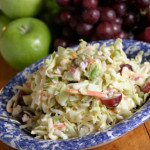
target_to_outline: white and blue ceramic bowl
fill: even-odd
[[[5,143],[17,149],[26,150],[42,150],[40,149],[49,150],[73,150],[82,149],[104,144],[113,140],[117,138],[131,130],[135,128],[141,124],[145,121],[150,118],[150,100],[148,100],[139,110],[130,117],[127,119],[103,131],[99,132],[89,135],[77,138],[75,138],[64,140],[59,140],[55,141],[49,140],[36,139],[28,135],[22,130],[17,126],[10,123],[4,122],[0,122],[0,140],[1,140]],[[3,89],[1,94],[0,95],[0,114],[7,115],[11,115],[6,112],[6,104],[10,98],[14,95],[13,88],[14,86],[19,84],[20,85],[24,83],[26,79],[26,75],[36,71],[43,63],[43,59],[28,67],[24,70],[16,75]],[[145,51],[144,52],[144,59],[142,60],[150,60],[150,44],[142,42],[137,41],[123,40],[123,48],[126,53],[128,57],[133,57],[141,50]],[[105,42],[109,44],[115,41],[113,40],[109,40],[107,41],[100,41],[98,42],[101,45]],[[97,42],[92,42],[91,44],[97,43]]]

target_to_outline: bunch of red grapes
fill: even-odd
[[[79,42],[81,38],[87,41],[103,40],[108,39],[114,39],[118,38],[127,39],[132,39],[150,42],[150,0],[55,0],[59,5],[64,8],[63,11],[58,13],[55,17],[55,23],[58,27],[58,30],[61,36],[55,40],[55,48],[59,45],[65,47],[73,45]]]

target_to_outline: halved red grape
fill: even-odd
[[[114,108],[119,105],[120,102],[122,98],[122,94],[121,93],[119,94],[115,95],[117,96],[110,97],[106,99],[101,99],[102,103],[108,108]]]
[[[19,117],[22,122],[23,120],[23,116],[26,115],[30,118],[32,118],[33,115],[34,117],[35,113],[29,110],[24,110],[20,112]]]
[[[23,96],[26,95],[27,95],[24,91],[20,90],[17,97],[17,103],[22,106],[25,105],[24,101],[23,100]]]
[[[120,74],[121,74],[124,67],[126,67],[130,70],[133,71],[133,69],[131,65],[129,64],[123,64],[121,65],[120,66],[120,71],[119,69]]]
[[[150,92],[150,77],[145,83],[143,87],[142,86],[141,91],[144,91],[142,92],[146,93]]]

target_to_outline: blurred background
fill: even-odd
[[[34,6],[32,2],[34,0],[28,0],[31,6],[37,10],[34,14],[25,15],[21,15],[21,11],[15,12],[20,15],[12,15],[17,9],[22,7],[24,12],[27,10],[30,11],[26,5],[22,6],[21,2],[26,0],[20,0],[20,4],[16,4],[15,0],[9,5],[9,0],[1,0],[0,3],[1,12],[0,13],[0,35],[4,31],[11,22],[20,18],[29,17],[36,18],[40,20],[46,24],[50,31],[51,40],[48,53],[52,53],[59,46],[67,47],[75,45],[79,43],[79,39],[83,39],[87,41],[93,41],[111,39],[121,38],[123,39],[138,40],[146,42],[150,42],[150,0],[36,0],[38,5]],[[10,64],[5,57],[3,58]],[[6,49],[0,47],[0,49],[4,49],[3,52]],[[9,6],[9,10],[7,7]]]

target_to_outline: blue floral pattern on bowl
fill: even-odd
[[[64,140],[60,140],[54,141],[50,140],[36,139],[28,135],[22,130],[17,126],[10,123],[4,122],[0,122],[0,140],[14,148],[24,150],[42,150],[40,149],[49,150],[74,150],[92,147],[92,146],[101,145],[113,140],[117,138],[131,130],[135,128],[150,118],[150,101],[148,100],[139,110],[130,117],[127,119],[103,131],[99,132],[89,135],[81,137]],[[25,82],[26,78],[26,75],[34,72],[43,64],[43,60],[51,56],[48,56],[43,59],[33,64],[25,69],[21,72],[16,75],[11,81],[10,80],[3,89],[0,95],[0,114],[6,115],[10,115],[10,114],[6,112],[6,104],[10,98],[14,95],[14,91],[13,87],[16,85],[21,85]],[[123,48],[129,58],[133,57],[141,50],[145,51],[144,52],[144,57],[143,61],[147,60],[148,62],[150,59],[150,44],[138,41],[127,40],[123,40]],[[113,40],[108,40],[104,41],[97,41],[101,46],[104,42],[107,44],[113,43],[115,41]],[[93,42],[89,44],[93,44],[97,42]],[[75,47],[72,48],[76,48],[76,45]]]

